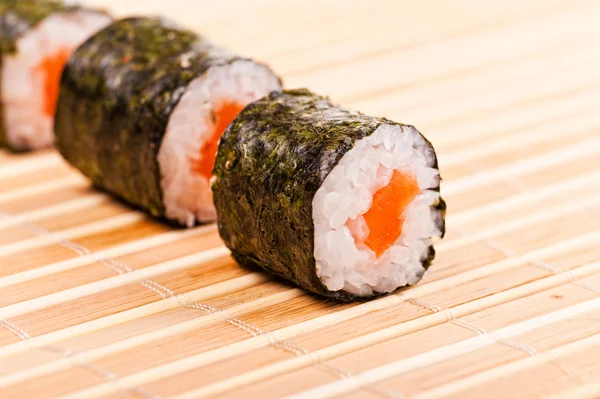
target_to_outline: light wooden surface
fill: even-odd
[[[397,294],[365,303],[346,305],[320,300],[257,271],[242,269],[230,259],[213,226],[176,231],[98,193],[52,151],[22,156],[0,151],[0,398],[194,398],[199,397],[392,398],[599,398],[600,394],[600,58],[597,40],[600,30],[600,2],[564,0],[448,1],[268,0],[95,0],[88,3],[106,6],[118,15],[161,14],[199,31],[238,52],[267,62],[284,77],[287,87],[309,87],[349,107],[416,125],[437,146],[444,182],[441,190],[448,202],[448,236],[438,244],[438,257],[423,282]]]

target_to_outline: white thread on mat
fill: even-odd
[[[447,317],[447,322],[474,332],[479,335],[486,335],[490,336],[499,344],[510,347],[525,353],[531,356],[545,356],[549,361],[553,363],[571,379],[578,384],[582,384],[582,381],[559,359],[546,352],[540,354],[539,352],[532,348],[517,342],[503,338],[495,332],[489,332],[482,328],[464,320],[455,317],[451,308],[443,308],[437,305],[431,304],[424,301],[422,299],[408,298],[402,297],[408,302],[416,306],[422,307],[432,311],[435,313],[445,313]]]
[[[569,283],[575,284],[594,291],[600,295],[600,290],[587,283],[579,282],[571,269],[561,269],[540,261],[532,260],[526,260],[527,264],[541,268],[554,274],[566,273],[569,277]],[[540,356],[539,352],[532,348],[513,341],[509,341],[491,333],[499,344],[511,347],[526,353],[531,356]],[[541,356],[545,356],[560,369],[573,381],[578,385],[582,384],[581,379],[574,374],[563,362],[550,354],[545,352]],[[501,253],[505,258],[509,258],[515,256],[516,252],[499,244],[487,239],[477,238],[480,243]],[[452,321],[454,324],[471,329],[479,334],[491,334],[484,330],[469,323],[462,321],[459,323]]]
[[[568,377],[578,385],[583,385],[582,380],[574,373],[559,359],[548,352],[541,354],[534,349],[512,341],[508,341],[494,335],[494,338],[500,343],[514,348],[533,356],[545,356],[551,362],[564,372]],[[589,290],[600,295],[600,288],[590,283],[581,281],[576,277],[571,269],[564,269],[556,266],[550,263],[538,260],[532,260],[528,259],[526,263],[535,267],[540,268],[553,274],[567,274],[569,277],[569,283]],[[470,236],[474,236],[477,241],[501,254],[506,258],[510,258],[517,255],[517,252],[488,238],[478,237],[476,233],[469,233]],[[521,193],[527,193],[528,187],[519,180],[506,177],[499,179],[506,182]],[[468,325],[462,320],[461,325],[479,333],[488,333],[481,329],[471,324]],[[599,210],[593,207],[589,207],[588,209],[600,214]],[[479,173],[471,167],[467,165],[466,167],[475,173]],[[463,236],[466,233],[453,229]]]
[[[228,309],[217,309],[209,305],[198,303],[190,303],[183,294],[175,295],[173,291],[164,286],[149,279],[139,280],[137,281],[163,298],[176,297],[182,307],[199,310],[209,313],[220,313],[226,322],[244,331],[253,336],[264,336],[268,339],[271,346],[289,352],[298,356],[310,355],[313,360],[313,366],[324,370],[340,378],[348,378],[354,374],[326,361],[316,354],[287,340],[279,340],[272,332],[266,332],[259,328],[232,316]],[[448,322],[470,330],[478,334],[487,334],[493,337],[499,343],[520,350],[532,356],[539,355],[536,351],[521,344],[503,339],[472,324],[455,318],[451,309],[444,309],[436,305],[427,304],[422,300],[400,296],[401,299],[436,312],[445,312]],[[56,238],[56,242],[81,256],[89,254],[90,250],[81,245],[65,239]],[[131,268],[119,261],[108,258],[102,258],[99,262],[121,274],[131,272]],[[396,399],[405,397],[400,393],[392,393],[369,384],[364,384],[359,388],[371,391],[383,397]],[[492,242],[481,240],[479,241],[499,251],[507,257],[513,257],[515,253]],[[53,235],[47,230],[28,222],[24,222],[20,225],[32,227],[38,235]],[[553,362],[572,378],[577,378],[555,358],[548,359]],[[12,215],[0,212],[0,216],[12,217]],[[600,293],[600,288],[589,288]],[[568,270],[573,280],[574,278],[572,272]]]
[[[56,346],[51,346],[47,345],[43,346],[36,345],[30,334],[10,321],[6,320],[0,320],[0,325],[17,336],[22,340],[27,342],[30,348],[42,350],[58,354],[68,359],[74,367],[80,367],[113,383],[117,386],[119,391],[124,391],[119,383],[119,379],[117,375],[101,367],[90,362],[85,362],[78,357],[76,352]],[[92,252],[82,245],[63,238],[56,238],[57,244],[66,248],[74,252],[80,256],[88,255]],[[129,267],[115,260],[104,258],[99,260],[99,262],[121,274],[133,271]],[[53,236],[53,234],[43,227],[29,223],[21,223],[21,226],[33,232],[38,235],[48,235]],[[125,390],[150,399],[160,399],[160,397],[152,394],[138,387],[132,387]],[[164,297],[167,297],[159,289],[153,288],[150,282],[145,280],[140,282],[143,285]],[[5,212],[0,212],[0,218],[10,218],[13,216]]]
[[[244,321],[232,315],[228,309],[218,309],[212,306],[206,304],[195,302],[190,303],[182,293],[175,296],[182,307],[200,310],[210,314],[217,313],[222,315],[224,321],[246,332],[254,337],[261,336],[265,336],[268,340],[270,345],[275,348],[291,353],[297,356],[309,355],[313,360],[313,366],[323,370],[339,378],[347,378],[352,376],[352,373],[327,361],[317,354],[288,340],[280,340],[274,333],[266,331],[258,327]],[[389,399],[401,399],[405,396],[400,396],[374,386],[364,388],[376,394]]]
[[[567,273],[570,278],[570,283],[592,291],[600,295],[600,287],[593,285],[593,284],[581,281],[574,275],[572,269],[562,269],[549,263],[537,260],[528,260],[527,263],[534,266],[548,271],[554,274],[563,273]],[[506,258],[513,256],[516,254],[513,250],[495,242],[489,239],[477,238],[479,242],[499,252]],[[502,178],[508,185],[514,187],[522,194],[528,192],[528,188],[524,183],[517,179]],[[600,217],[600,210],[596,207],[586,207],[585,210],[589,210],[599,215]],[[476,171],[471,166],[467,166],[468,169],[474,172]],[[552,196],[547,199],[551,200],[555,198]]]
[[[100,366],[96,365],[92,363],[83,361],[76,357],[77,353],[57,346],[37,346],[32,339],[31,335],[22,328],[7,320],[0,320],[0,325],[17,336],[22,340],[27,342],[32,349],[37,349],[61,355],[69,360],[73,366],[82,368],[108,381],[116,384],[120,392],[124,389],[119,385],[119,379],[117,375]],[[125,390],[150,399],[160,399],[160,398],[146,391],[136,387],[128,388]]]
[[[56,237],[55,238],[56,243],[61,246],[74,252],[80,256],[90,255],[92,251],[82,245],[67,239]],[[130,267],[119,261],[111,258],[103,257],[105,258],[98,259],[97,262],[115,271],[119,274],[129,273],[133,271]],[[174,295],[173,291],[165,287],[160,285],[153,281],[148,279],[138,281],[143,286],[153,291],[159,295],[164,299]],[[53,233],[42,227],[28,222],[25,222],[20,225],[40,236],[54,236]],[[13,216],[5,212],[0,212],[0,217],[10,218]]]
[[[225,321],[246,332],[253,336],[265,335],[273,347],[287,351],[296,355],[311,355],[311,352],[288,341],[280,341],[271,333],[265,332],[260,329],[238,319],[230,316],[231,314],[226,310],[220,310],[205,304],[195,303],[189,303],[184,295],[176,295],[169,289],[151,280],[141,280],[140,283],[144,282],[149,284],[144,286],[154,291],[162,297],[169,297],[176,296],[181,305],[193,309],[197,309],[209,313],[220,312],[224,317]],[[312,355],[314,365],[340,378],[347,378],[352,376],[352,374],[321,359],[317,355]],[[91,252],[86,248],[80,245],[67,240],[61,240],[57,238],[56,242],[72,250],[76,253],[83,256]],[[106,262],[105,265],[120,273],[130,272],[132,270],[126,265],[113,259],[102,259]],[[454,320],[454,323],[479,333],[481,331],[474,330],[472,326],[466,325],[460,319],[456,321],[451,309],[444,310],[432,304],[430,310],[446,311],[447,321]],[[370,386],[360,387],[384,397],[391,398],[402,398],[401,393],[395,393],[387,392],[378,387]],[[38,226],[36,230],[37,234],[53,234]],[[411,299],[411,302],[422,303],[417,299]],[[154,289],[147,286],[154,285],[158,292]]]
[[[138,283],[158,294],[164,299],[174,297],[182,307],[196,310],[200,310],[210,314],[221,314],[225,322],[244,331],[254,337],[259,336],[264,336],[269,340],[269,345],[277,349],[299,356],[309,355],[313,360],[313,366],[340,378],[347,378],[353,376],[351,372],[334,365],[315,353],[288,340],[281,340],[274,334],[244,321],[236,317],[227,309],[219,309],[209,305],[197,302],[190,302],[184,294],[176,294],[170,289],[152,279],[137,279]],[[92,251],[84,246],[67,239],[56,237],[53,233],[42,227],[29,222],[23,222],[19,224],[40,236],[52,236],[57,244],[74,252],[80,256],[90,255]],[[128,265],[114,259],[106,257],[97,261],[120,274],[129,273],[133,271]],[[364,389],[387,399],[404,399],[403,394],[393,393],[375,386],[365,386]],[[134,392],[140,391],[144,396],[154,399],[162,399],[158,396],[154,396],[136,387],[127,390]],[[107,379],[115,383],[117,387],[121,390],[117,376],[107,371],[105,376],[112,375],[114,379]],[[0,212],[0,218],[11,218],[15,216],[5,212]],[[86,363],[87,368],[92,371],[96,366]],[[72,352],[68,358],[72,360],[76,353]],[[31,337],[27,334],[27,341],[32,342]],[[30,344],[30,346],[42,349],[45,347],[38,347]]]
[[[31,337],[27,332],[10,322],[6,320],[0,320],[0,324],[8,330],[18,336],[21,340],[25,340],[29,341],[31,347],[34,348],[31,341],[30,342]]]
[[[569,277],[569,283],[582,287],[600,295],[600,287],[597,287],[590,283],[579,281],[571,269],[562,269],[546,262],[535,260],[528,260],[527,264],[537,267],[550,272],[553,274],[567,274]],[[550,352],[546,352],[542,355],[545,356],[566,374],[578,385],[583,384],[582,380],[574,373],[559,359],[553,356]],[[503,256],[508,257],[512,256],[515,252],[489,240],[483,239],[479,241],[486,245],[499,251]],[[512,346],[527,352],[532,356],[540,355],[537,351],[519,344],[512,343]]]
[[[594,285],[590,283],[581,281],[576,277],[571,269],[563,269],[543,261],[535,260],[527,260],[526,263],[552,273],[557,274],[563,273],[569,276],[569,283],[592,291],[600,295],[600,287]],[[507,258],[514,256],[516,253],[510,249],[502,247],[501,245],[493,242],[491,240],[479,238],[479,242],[480,242],[488,247],[497,251]]]

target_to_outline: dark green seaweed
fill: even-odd
[[[62,0],[0,0],[0,71],[2,68],[2,59],[7,55],[15,54],[17,50],[17,42],[19,38],[33,28],[44,19],[53,14],[58,13],[67,13],[80,11],[83,7],[76,5],[65,5]],[[6,138],[3,117],[2,113],[4,108],[1,97],[0,99],[0,147],[5,146],[10,148],[15,151],[27,150],[12,147]],[[105,11],[99,10],[93,11],[109,15]],[[0,81],[0,93],[2,92]]]
[[[326,177],[346,152],[353,148],[355,142],[371,134],[383,123],[400,124],[381,118],[375,118],[340,108],[324,98],[302,89],[272,94],[247,106],[227,129],[221,140],[214,171],[216,179],[212,186],[218,218],[218,228],[222,238],[240,264],[259,267],[293,282],[311,292],[344,301],[360,299],[344,291],[331,292],[323,285],[316,274],[314,254],[314,229],[312,211],[312,199]],[[431,246],[428,259],[423,261],[425,267],[429,266],[435,254]],[[445,205],[441,199],[437,207],[443,212]],[[427,142],[432,153],[434,148]]]
[[[16,50],[16,42],[20,37],[38,24],[42,20],[55,12],[64,11],[68,9],[61,1],[49,0],[0,0],[0,71],[2,68],[2,60],[5,55],[15,54]],[[2,111],[4,108],[1,97],[0,99],[0,146],[9,146],[5,135],[4,122]],[[0,93],[2,92],[0,81]]]
[[[16,50],[16,42],[19,37],[27,32],[45,18],[56,12],[65,11],[73,8],[73,6],[66,6],[62,1],[54,0],[0,0],[0,51],[2,55],[7,54],[13,54]]]
[[[112,193],[158,217],[165,216],[160,183],[160,173],[157,156],[170,115],[190,82],[203,74],[212,66],[227,64],[238,58],[224,52],[190,31],[178,28],[168,21],[157,18],[129,18],[114,23],[98,33],[81,46],[70,59],[63,74],[55,124],[56,143],[63,156],[86,175],[99,187]]]

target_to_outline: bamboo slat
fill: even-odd
[[[209,397],[312,398],[600,398],[600,120],[597,115],[600,93],[599,55],[594,38],[600,34],[600,4],[593,1],[542,0],[493,2],[428,0],[420,2],[382,0],[366,1],[184,0],[87,0],[118,15],[159,14],[175,20],[243,54],[266,61],[282,75],[288,87],[307,86],[347,106],[415,125],[432,141],[438,151],[448,209],[446,238],[437,244],[437,259],[420,284],[365,303],[342,304],[314,297],[265,273],[237,266],[219,238],[215,224],[179,230],[151,218],[96,190],[52,150],[17,155],[0,149],[0,398],[149,398],[180,399]]]

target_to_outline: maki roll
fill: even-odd
[[[129,18],[115,22],[92,37],[75,52],[67,64],[61,80],[55,127],[57,145],[63,157],[91,179],[95,185],[159,217],[164,217],[185,226],[214,220],[216,216],[209,184],[220,137],[229,124],[247,104],[282,87],[279,78],[266,66],[235,55],[188,31],[160,18]]]
[[[16,151],[22,151],[50,146],[54,142],[53,125],[60,76],[64,66],[74,49],[94,33],[110,23],[112,19],[105,13],[72,5],[67,5],[58,0],[0,0],[0,145],[6,146]]]
[[[414,127],[346,110],[304,89],[270,94],[246,107],[233,122],[222,137],[215,166],[213,187],[220,234],[236,260],[241,264],[260,267],[295,283],[311,292],[346,301],[392,292],[400,287],[418,282],[434,258],[432,238],[444,236],[445,205],[439,191],[440,180],[435,152],[431,144]]]

